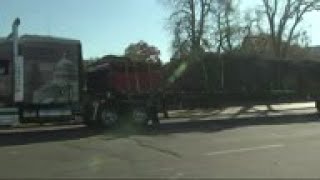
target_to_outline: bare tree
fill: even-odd
[[[183,30],[180,22],[176,22],[176,24],[174,24],[173,31],[173,36],[174,36],[172,41],[172,45],[171,46],[173,54],[173,58],[180,58],[186,56],[190,51],[191,45],[190,41],[183,36]]]
[[[301,31],[299,32],[298,26],[302,23],[304,16],[308,13],[319,9],[320,4],[320,0],[262,0],[263,6],[263,11],[266,17],[272,45],[273,52],[275,57],[280,58],[286,58],[289,50],[292,46],[293,41],[299,42],[298,38],[301,38]],[[278,84],[278,88],[281,89],[283,88],[281,67],[281,63],[278,63],[277,70]]]
[[[170,16],[169,20],[170,26],[173,31],[174,37],[173,43],[173,47],[176,51],[180,51],[181,45],[185,50],[188,49],[190,54],[194,54],[194,59],[196,56],[196,59],[206,46],[207,38],[208,31],[207,30],[208,25],[210,16],[210,11],[212,7],[214,0],[168,0],[169,4],[170,4],[173,11]],[[189,46],[188,48],[185,46]]]
[[[270,36],[272,41],[273,49],[275,56],[278,57],[283,58],[287,56],[288,50],[293,40],[297,37],[298,31],[297,33],[297,28],[302,21],[305,14],[319,9],[320,4],[320,0],[262,0],[264,12],[267,18],[268,26],[269,26]]]
[[[173,11],[172,12],[169,19],[169,23],[174,35],[173,44],[174,52],[179,55],[183,54],[187,54],[189,58],[194,61],[202,60],[202,56],[205,50],[208,46],[208,42],[209,34],[208,36],[209,19],[211,14],[211,10],[214,0],[168,0],[169,3]],[[205,62],[201,61],[202,70],[206,88],[208,91],[208,75],[206,67]]]
[[[215,27],[216,25],[216,30],[214,34],[216,37],[216,42],[218,51],[219,53],[221,49],[226,52],[231,52],[235,50],[239,46],[242,39],[242,34],[243,28],[240,22],[240,12],[238,8],[238,5],[239,1],[237,0],[218,0],[215,4],[216,6],[213,12],[215,18],[213,20],[216,22]]]
[[[244,28],[240,22],[240,11],[238,7],[239,0],[216,0],[214,3],[214,8],[211,8],[212,18],[213,23],[212,25],[213,29],[212,38],[213,36],[212,44],[216,50],[218,54],[219,61],[221,61],[221,73],[220,78],[221,84],[221,89],[224,89],[224,62],[221,58],[221,52],[228,53],[233,53],[239,48],[243,38],[243,32],[242,34]]]
[[[243,32],[244,34],[244,38],[248,37],[249,36],[257,35],[261,34],[265,34],[265,32],[262,25],[263,21],[264,12],[262,11],[257,7],[253,8],[246,9],[245,13],[244,11],[244,20],[243,18],[244,24]]]

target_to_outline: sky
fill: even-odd
[[[130,44],[143,40],[159,48],[161,52],[161,60],[168,61],[171,53],[170,48],[171,37],[169,32],[166,28],[166,20],[170,12],[161,4],[161,0],[1,0],[0,13],[0,36],[6,36],[10,33],[13,20],[17,17],[21,18],[20,34],[29,34],[48,35],[82,40],[83,52],[85,60],[94,57],[100,57],[108,54],[121,55],[124,53],[124,49]],[[314,13],[307,16],[304,25],[308,30],[311,37],[313,45],[320,45],[320,24],[317,18],[320,14]],[[256,4],[258,0],[242,0],[243,5],[248,6]]]
[[[157,0],[53,0],[1,0],[0,13],[0,36],[6,36],[10,33],[12,21],[17,17],[21,18],[20,34],[33,34],[57,36],[78,39],[82,42],[84,58],[97,57],[109,54],[121,55],[129,44],[143,40],[157,47],[161,50],[161,56],[164,60],[170,57],[170,34],[165,28],[167,13],[161,3]]]

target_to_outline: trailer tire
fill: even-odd
[[[98,111],[98,116],[99,126],[100,124],[102,128],[110,128],[117,124],[119,122],[119,118],[118,114],[115,109],[110,109],[104,106],[101,106]]]

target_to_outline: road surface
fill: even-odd
[[[138,132],[128,129],[101,132],[90,130],[82,126],[72,126],[60,129],[54,128],[34,131],[16,130],[0,130],[0,178],[42,178],[46,177],[81,178],[101,177],[114,178],[168,178],[172,179],[187,178],[311,178],[320,177],[320,122],[313,103],[300,103],[268,106],[236,107],[218,110],[206,110],[182,111],[169,112],[174,119],[164,121],[158,130],[151,130],[143,132]]]

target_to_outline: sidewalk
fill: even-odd
[[[242,106],[235,106],[222,108],[216,109],[218,108],[199,109],[189,110],[174,110],[168,112],[170,119],[164,119],[162,113],[160,113],[160,118],[161,116],[162,121],[170,121],[173,119],[196,120],[194,119],[205,120],[211,120],[228,119],[243,118],[256,116],[259,117],[263,116],[263,117],[287,115],[293,115],[312,114],[317,113],[315,107],[314,102],[301,102],[297,103],[284,103],[280,104],[260,105],[247,104]]]

